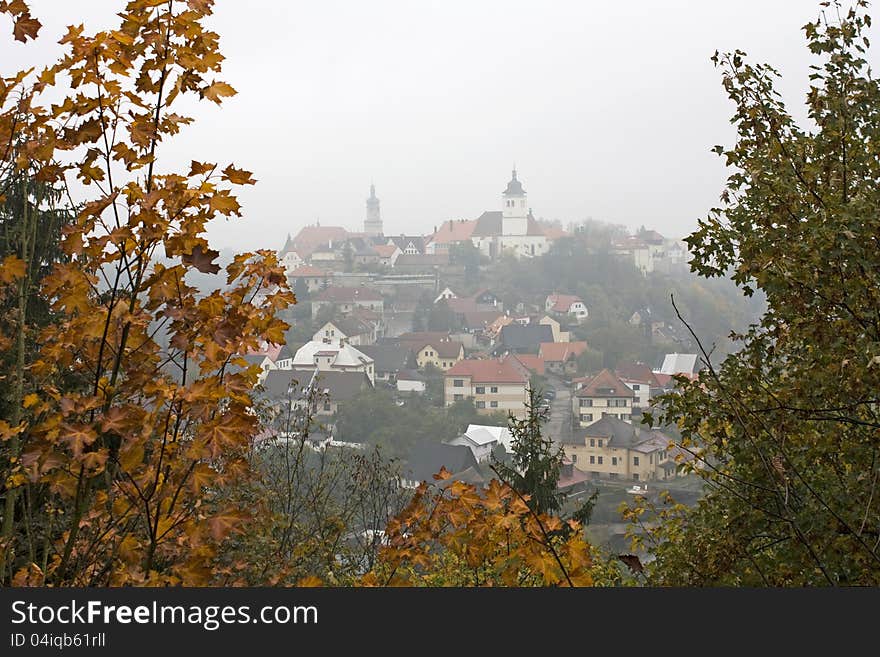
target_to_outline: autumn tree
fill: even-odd
[[[251,391],[259,373],[238,356],[264,341],[281,343],[286,326],[275,314],[294,300],[273,252],[238,255],[226,269],[226,288],[201,297],[184,279],[188,271],[220,273],[204,231],[211,219],[241,215],[234,188],[256,182],[246,170],[194,160],[187,172],[164,171],[159,158],[163,145],[193,120],[175,111],[185,97],[219,104],[236,91],[217,77],[222,65],[218,35],[204,27],[212,0],[132,0],[121,7],[119,28],[90,34],[73,25],[61,40],[65,55],[42,71],[5,74],[0,85],[0,145],[4,175],[21,180],[25,200],[41,185],[63,189],[77,216],[63,231],[54,226],[63,256],[41,277],[30,244],[6,255],[0,265],[0,292],[5,300],[23,288],[45,300],[54,320],[44,326],[32,325],[21,311],[2,327],[4,352],[22,335],[39,330],[0,423],[3,452],[3,532],[0,538],[0,582],[61,585],[209,583],[219,547],[241,524],[245,515],[215,493],[226,484],[252,476],[246,452],[259,427]],[[21,0],[0,3],[0,12],[12,15],[16,39],[35,38],[40,25]],[[25,203],[10,220],[19,227],[33,226],[33,204]],[[250,303],[258,290],[278,285],[261,307]],[[176,264],[158,264],[160,254]]]
[[[679,393],[665,396],[659,420],[679,423],[683,448],[697,457],[689,468],[705,479],[709,492],[693,510],[665,503],[656,510],[665,522],[645,538],[657,559],[648,568],[654,583],[694,585],[880,585],[880,417],[878,413],[880,382],[880,179],[880,89],[869,68],[866,1],[845,12],[837,2],[824,2],[818,19],[804,26],[809,51],[815,56],[806,103],[809,124],[802,126],[791,116],[775,87],[779,73],[769,65],[750,63],[742,51],[715,55],[725,88],[735,107],[736,142],[731,148],[715,147],[731,169],[720,207],[712,210],[687,240],[693,252],[692,268],[704,277],[729,276],[747,296],[759,290],[767,297],[767,309],[760,321],[739,337],[739,350],[692,381],[679,379]]]

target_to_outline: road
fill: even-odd
[[[571,393],[564,380],[553,374],[547,372],[546,376],[548,385],[556,391],[556,399],[551,403],[550,418],[544,426],[544,435],[551,438],[557,446],[561,439],[568,436],[571,431],[570,427],[571,407]]]

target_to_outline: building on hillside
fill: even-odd
[[[574,295],[559,294],[555,293],[548,296],[545,301],[545,310],[559,316],[574,316],[579,323],[588,318],[588,309],[582,300],[578,297]]]
[[[311,313],[314,320],[323,308],[332,307],[339,313],[346,314],[357,308],[363,308],[383,314],[384,310],[384,301],[381,293],[366,287],[350,287],[330,286],[313,295]]]
[[[372,324],[350,316],[343,317],[326,322],[313,336],[311,340],[325,343],[338,345],[345,343],[355,346],[372,345],[376,339],[376,327]]]
[[[569,375],[574,373],[577,369],[577,357],[587,349],[587,343],[584,341],[574,341],[576,342],[550,343],[542,343],[539,348],[538,355],[544,362],[547,369],[552,372],[561,375]]]
[[[370,190],[370,196],[366,202],[366,217],[364,223],[364,233],[369,236],[383,236],[383,227],[380,209],[380,202],[375,193],[375,186],[371,183]]]
[[[563,330],[562,326],[559,321],[548,315],[544,315],[538,322],[540,324],[550,326],[553,334],[553,342],[557,343],[568,342],[570,341],[570,332],[566,330]]]
[[[543,359],[539,356],[528,354],[511,354],[510,359],[512,363],[520,365],[525,373],[529,377],[533,374],[540,376],[544,376],[546,372],[546,365]]]
[[[553,342],[553,333],[551,327],[543,324],[533,323],[523,325],[514,322],[503,327],[500,333],[500,342],[494,350],[499,353],[505,352],[512,353],[523,353],[538,354],[541,344]]]
[[[310,341],[298,349],[293,358],[292,368],[299,371],[316,369],[320,371],[362,372],[366,374],[371,384],[374,385],[375,381],[374,360],[350,344],[326,343],[319,341]]]
[[[470,424],[464,433],[444,442],[450,445],[462,445],[469,448],[478,462],[488,462],[491,458],[493,451],[497,446],[501,446],[506,452],[512,452],[513,437],[508,427],[486,425]]]
[[[426,389],[426,380],[424,376],[418,372],[413,370],[402,370],[396,375],[395,386],[398,392],[405,392],[424,393]]]
[[[328,371],[319,369],[314,371],[313,376],[309,383],[310,387],[316,390],[319,396],[317,407],[317,413],[319,417],[336,415],[342,406],[353,399],[362,392],[373,387],[373,382],[365,373],[358,371]]]
[[[381,244],[373,246],[373,250],[378,254],[378,260],[379,264],[387,268],[392,268],[394,267],[398,257],[403,253],[396,244]]]
[[[374,360],[375,380],[388,383],[394,385],[400,372],[413,369],[416,365],[412,349],[408,345],[395,342],[384,342],[379,344],[365,345],[357,349]]]
[[[462,360],[457,363],[444,374],[444,402],[447,407],[458,401],[472,399],[479,413],[490,413],[500,411],[522,417],[526,415],[526,402],[528,398],[529,378],[517,367],[506,359],[489,359],[485,360]]]
[[[606,368],[584,383],[582,387],[578,388],[572,396],[573,413],[577,424],[582,427],[586,427],[606,416],[612,416],[625,422],[631,421],[633,403],[635,399],[633,391],[612,372]]]
[[[572,460],[575,467],[596,479],[636,481],[666,480],[677,476],[678,470],[677,456],[684,453],[673,445],[670,438],[658,431],[649,431],[633,425],[612,416],[606,416],[588,427],[575,430],[572,436],[563,439],[564,454]]]
[[[417,365],[420,369],[425,367],[430,364],[439,369],[445,371],[449,369],[464,358],[464,348],[461,342],[445,339],[447,340],[433,340],[425,343],[419,346],[414,349]]]
[[[394,267],[395,272],[407,274],[419,274],[432,273],[449,265],[449,258],[447,254],[439,254],[431,255],[422,253],[412,254],[404,253],[395,260]]]
[[[426,247],[426,252],[432,254],[449,253],[450,248],[454,245],[466,243],[472,243],[472,235],[476,224],[475,220],[462,220],[451,220],[445,221],[437,230],[436,228]]]
[[[293,238],[288,233],[284,247],[278,253],[279,263],[283,265],[288,273],[305,263],[305,258],[295,247]]]
[[[324,270],[310,265],[302,264],[286,272],[291,289],[296,293],[304,290],[308,294],[313,294],[329,286],[334,275]]]
[[[292,363],[295,352],[290,346],[285,344],[280,351],[275,362],[276,368],[280,370],[288,370],[292,369]]]
[[[670,375],[682,374],[690,376],[697,373],[697,360],[698,358],[696,354],[688,354],[673,353],[665,355],[662,362],[659,367],[654,369],[653,372],[661,374]]]
[[[662,390],[661,384],[649,366],[643,363],[625,362],[618,364],[615,372],[619,379],[625,383],[634,393],[633,407],[642,409],[649,408],[651,399]]]
[[[435,299],[433,304],[436,304],[442,301],[447,301],[451,299],[457,299],[458,295],[452,290],[448,287],[445,287]]]
[[[425,254],[425,238],[421,236],[407,236],[402,234],[398,236],[386,236],[386,244],[391,245],[396,245],[401,251],[403,255],[421,255]]]
[[[306,226],[301,229],[289,244],[290,249],[295,251],[304,260],[309,260],[317,249],[325,249],[332,250],[333,245],[343,243],[348,237],[349,233],[345,228],[338,226],[321,226],[318,221],[315,225]]]

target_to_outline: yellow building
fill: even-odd
[[[670,479],[677,476],[678,466],[673,455],[680,450],[671,445],[672,439],[658,431],[649,431],[611,416],[606,416],[584,429],[576,430],[573,436],[564,441],[564,451],[566,456],[571,459],[575,467],[596,479],[635,481],[646,481]]]
[[[608,416],[617,418],[625,422],[630,422],[635,395],[632,390],[612,372],[605,368],[600,373],[588,380],[582,381],[583,385],[576,390],[572,396],[573,414],[580,427],[586,427]]]
[[[464,358],[464,348],[461,342],[449,340],[441,340],[429,342],[415,349],[416,361],[419,368],[422,368],[430,364],[443,371],[448,370]]]

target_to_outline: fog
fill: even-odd
[[[371,181],[377,186],[386,233],[427,232],[447,218],[476,218],[483,210],[500,208],[500,197],[515,162],[536,217],[567,222],[590,217],[634,227],[644,224],[671,236],[684,236],[717,200],[726,176],[721,160],[708,151],[715,144],[731,144],[734,134],[728,121],[732,111],[710,57],[715,50],[745,49],[753,60],[772,62],[784,74],[780,89],[799,118],[811,60],[800,27],[819,13],[816,0],[625,2],[419,1],[225,2],[219,1],[213,21],[227,59],[222,77],[240,92],[219,109],[207,102],[193,108],[197,123],[160,149],[160,167],[167,171],[195,159],[233,163],[254,171],[259,184],[240,193],[246,218],[212,225],[209,236],[219,248],[280,247],[286,234],[316,220],[359,230]],[[90,31],[116,25],[109,0],[32,0],[33,13],[45,24],[38,42],[25,46],[3,38],[0,53],[4,75],[24,66],[44,63],[61,50],[55,43],[67,24],[85,21]]]

